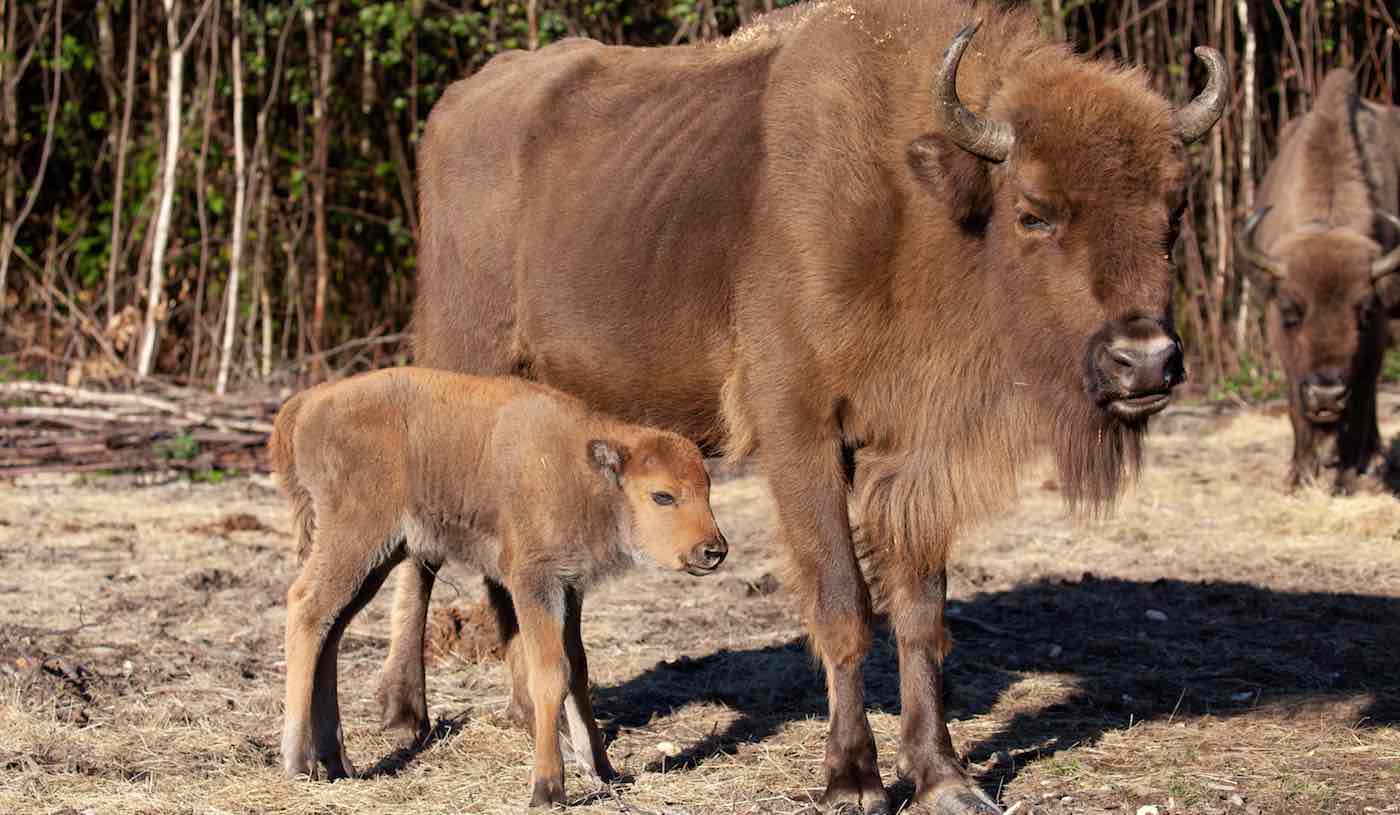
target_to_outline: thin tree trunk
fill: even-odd
[[[271,374],[272,350],[272,314],[269,288],[267,284],[268,274],[268,214],[271,203],[271,175],[267,157],[263,155],[261,177],[259,181],[259,200],[257,220],[257,244],[254,257],[255,284],[261,308],[262,322],[259,374],[261,379],[267,379]]]
[[[117,82],[115,70],[115,48],[112,18],[111,0],[98,0],[96,12],[98,27],[98,49],[102,79],[108,102],[107,111],[114,120],[117,106]]]
[[[124,206],[123,196],[127,153],[130,141],[130,129],[135,91],[136,61],[140,0],[129,0],[129,25],[122,116],[120,130],[117,137],[115,179],[112,207],[111,238],[106,279],[106,319],[109,324],[116,318],[116,273],[122,253],[122,217]]]
[[[243,120],[243,95],[241,49],[242,17],[241,0],[233,0],[233,29],[232,60],[234,153],[235,161],[235,195],[226,317],[224,323],[223,341],[215,392],[221,396],[226,392],[234,340],[243,249],[246,206],[247,180]]]
[[[0,240],[8,231],[8,224],[12,221],[16,205],[16,183],[18,171],[18,123],[16,94],[20,65],[12,65],[10,59],[0,59],[0,124],[4,124],[0,136],[0,201]],[[8,54],[15,45],[18,0],[0,0],[0,54]],[[6,289],[0,285],[0,315],[5,310]]]
[[[1240,26],[1244,34],[1242,130],[1240,144],[1239,191],[1240,201],[1244,212],[1249,213],[1253,211],[1254,196],[1253,165],[1253,138],[1257,126],[1255,110],[1255,74],[1256,40],[1254,27],[1249,17],[1247,0],[1237,0],[1236,8]],[[1250,281],[1248,275],[1240,275],[1240,304],[1235,327],[1236,346],[1242,353],[1246,348],[1247,332],[1249,327]]]
[[[53,75],[50,102],[44,139],[39,165],[23,206],[11,221],[8,218],[0,232],[0,318],[5,314],[8,268],[20,227],[32,211],[42,185],[53,146],[62,82],[61,48],[62,42],[62,0],[57,0],[53,16],[54,32],[52,63]],[[7,80],[8,97],[19,78],[18,71],[15,76]],[[7,102],[14,105],[14,98],[10,97]],[[8,35],[13,37],[13,28]],[[12,118],[10,126],[15,127]]]
[[[197,215],[200,228],[200,255],[197,273],[195,298],[190,322],[192,337],[188,379],[191,386],[197,380],[198,366],[203,333],[201,327],[203,322],[206,284],[209,261],[209,228],[207,212],[206,171],[213,117],[215,92],[218,72],[218,20],[217,0],[211,36],[205,41],[209,52],[206,82],[207,87],[203,100],[203,130],[200,150],[196,164],[196,187]]]
[[[166,15],[166,35],[169,52],[166,116],[166,141],[163,162],[161,202],[156,221],[142,342],[137,365],[137,376],[143,379],[152,373],[158,342],[159,321],[162,317],[165,252],[168,241],[175,194],[176,171],[180,149],[180,137],[184,54],[189,40],[197,30],[208,7],[207,1],[183,42],[178,35],[179,0],[162,0]]]
[[[533,51],[539,49],[538,4],[538,0],[526,0],[527,32],[527,45],[529,50]]]
[[[403,143],[403,137],[398,121],[399,114],[390,106],[386,106],[390,149],[404,207],[405,219],[409,226],[416,244],[419,228],[416,207],[416,197],[412,177],[412,172]]]
[[[1229,268],[1228,236],[1230,232],[1225,200],[1223,131],[1227,122],[1221,121],[1219,125],[1211,129],[1211,177],[1212,235],[1215,252],[1215,262],[1211,316],[1213,341],[1219,344],[1223,338],[1222,325]],[[1224,0],[1214,0],[1212,7],[1212,28],[1216,43],[1223,41]],[[1223,347],[1216,352],[1221,355],[1221,370],[1227,367],[1223,357],[1224,351]]]
[[[157,344],[158,320],[161,316],[162,296],[164,284],[164,257],[168,238],[175,191],[177,161],[179,152],[183,58],[177,27],[180,4],[175,0],[162,0],[166,18],[166,38],[169,51],[169,60],[167,84],[166,131],[162,175],[162,193],[156,221],[142,343],[138,359],[138,378],[145,378],[151,373]]]
[[[331,0],[326,12],[324,25],[319,34],[319,46],[316,42],[314,12],[309,6],[303,15],[307,25],[310,50],[318,58],[316,89],[313,95],[313,115],[314,121],[312,171],[309,175],[312,185],[312,200],[316,274],[310,336],[313,352],[319,353],[324,340],[326,303],[330,264],[326,225],[326,190],[330,132],[329,92],[334,64],[334,31],[340,0]],[[324,363],[318,360],[314,374],[324,371]]]

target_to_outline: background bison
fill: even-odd
[[[1042,38],[1030,10],[932,0],[920,3],[813,4],[766,16],[728,40],[704,48],[612,49],[582,39],[500,59],[447,91],[432,112],[420,152],[422,236],[414,328],[418,363],[476,373],[516,373],[563,388],[599,409],[687,434],[709,451],[737,458],[755,451],[772,486],[804,618],[826,671],[830,701],[824,803],[888,808],[865,711],[862,663],[870,643],[872,607],[887,612],[899,642],[903,728],[896,770],[916,784],[916,798],[949,813],[999,811],[964,774],[946,727],[941,685],[946,556],[961,527],[1003,506],[1029,456],[1048,446],[1070,502],[1106,503],[1139,461],[1139,435],[1185,375],[1171,315],[1171,250],[1184,204],[1185,146],[1210,129],[1226,105],[1224,61],[1204,48],[1210,81],[1198,99],[1174,109],[1138,73],[1083,59]],[[386,665],[385,722],[413,733],[427,728],[420,661],[415,657]],[[397,639],[421,643],[432,570],[401,569]],[[510,632],[508,592],[493,584],[490,595]],[[865,537],[860,563],[853,543],[848,497]]]
[[[1314,108],[1285,132],[1279,154],[1264,179],[1259,202],[1262,208],[1242,229],[1241,254],[1255,271],[1262,296],[1271,304],[1268,326],[1287,378],[1289,411],[1294,433],[1294,449],[1288,483],[1293,488],[1316,477],[1324,463],[1335,470],[1334,488],[1348,493],[1381,448],[1376,413],[1376,386],[1387,341],[1387,320],[1400,306],[1400,288],[1390,276],[1400,267],[1400,114],[1400,108],[1358,99],[1352,71],[1338,68],[1327,75]]]

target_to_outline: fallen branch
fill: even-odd
[[[104,392],[49,383],[11,382],[0,384],[0,443],[0,477],[100,470],[149,470],[206,471],[214,469],[266,470],[262,453],[277,406],[276,399],[235,400],[148,384],[145,392]]]

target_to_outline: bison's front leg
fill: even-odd
[[[1375,384],[1368,387],[1353,387],[1352,395],[1348,402],[1346,420],[1337,428],[1336,447],[1336,461],[1337,471],[1333,487],[1334,494],[1351,495],[1357,488],[1360,477],[1366,473],[1374,457],[1383,452],[1377,418]]]
[[[898,642],[901,704],[901,745],[897,761],[897,772],[915,782],[916,802],[923,803],[939,815],[996,815],[1001,810],[967,777],[953,747],[945,719],[942,680],[942,661],[952,644],[945,626],[946,570],[941,569],[923,578],[908,566],[888,568],[891,574],[881,574],[881,581],[890,588],[889,611]]]
[[[888,813],[888,800],[878,773],[873,735],[865,713],[862,663],[871,641],[871,613],[869,593],[855,558],[846,506],[846,486],[837,442],[793,446],[792,439],[801,438],[800,431],[795,435],[774,434],[784,442],[769,446],[765,462],[781,522],[781,534],[792,557],[797,589],[801,596],[812,641],[824,665],[828,690],[830,725],[825,757],[827,787],[821,801],[831,811],[861,806],[866,813]]]
[[[1294,491],[1313,482],[1320,473],[1321,465],[1318,451],[1320,433],[1302,414],[1301,406],[1295,403],[1298,398],[1295,394],[1290,400],[1290,417],[1294,432],[1294,448],[1286,485],[1289,492]]]

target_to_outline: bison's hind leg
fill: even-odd
[[[403,558],[403,543],[390,524],[382,523],[332,523],[321,529],[300,574],[288,593],[286,645],[287,693],[282,749],[284,769],[289,776],[304,774],[314,777],[318,764],[324,764],[330,780],[354,776],[354,770],[344,751],[337,692],[337,659],[340,640],[349,621],[371,600],[389,572]]]

